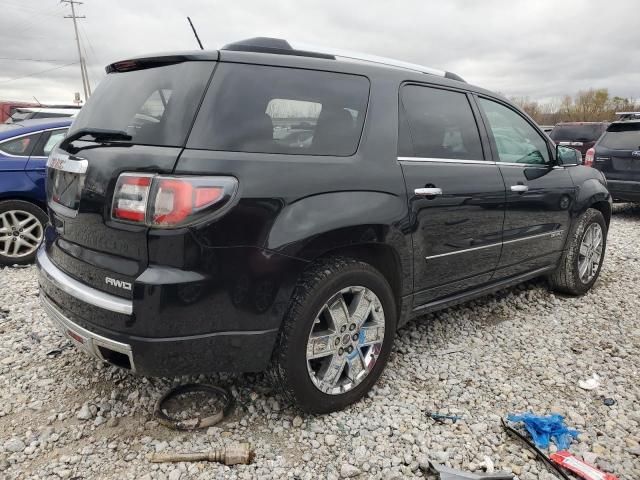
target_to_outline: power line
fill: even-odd
[[[65,60],[53,59],[42,59],[24,58],[2,57],[0,57],[0,60],[21,61],[43,62],[44,63],[63,63],[67,61]]]
[[[77,64],[79,62],[75,61],[77,62],[73,62],[63,65],[40,71],[14,78],[0,81],[0,83],[6,83],[26,78],[38,75],[63,68],[73,65]]]

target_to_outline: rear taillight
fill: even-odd
[[[589,148],[591,149],[588,149],[585,155],[584,162],[583,164],[586,166],[593,167],[594,162],[595,158],[595,149],[593,148]]]
[[[230,203],[237,190],[238,182],[234,177],[221,176],[209,177],[170,176],[129,173],[122,173],[118,179],[115,190],[112,207],[112,219],[146,225],[151,227],[164,228],[172,228],[190,225],[221,210]]]

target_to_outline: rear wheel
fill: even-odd
[[[317,264],[305,273],[294,294],[291,306],[284,320],[272,361],[271,373],[282,393],[304,410],[313,413],[325,413],[341,409],[358,400],[371,388],[382,372],[387,362],[392,346],[396,322],[396,308],[392,290],[384,277],[370,265],[353,259],[333,258]]]
[[[574,295],[582,295],[590,289],[598,278],[602,265],[606,248],[607,226],[604,218],[601,212],[595,209],[588,209],[579,219],[572,231],[567,248],[564,253],[559,267],[550,277],[550,281],[552,288],[558,291]]]
[[[44,229],[47,222],[47,217],[45,212],[34,204],[19,200],[0,201],[0,265],[25,264],[33,262],[38,248],[44,237]]]

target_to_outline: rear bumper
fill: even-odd
[[[611,180],[607,179],[607,187],[614,201],[640,202],[640,181],[631,181]]]
[[[277,327],[268,330],[220,331],[168,337],[149,337],[132,334],[121,328],[116,330],[93,324],[90,319],[95,315],[113,316],[115,325],[128,325],[127,319],[133,319],[138,315],[144,315],[145,309],[140,307],[136,312],[136,303],[144,306],[144,302],[127,300],[98,290],[81,283],[66,274],[50,261],[44,249],[40,249],[37,256],[41,301],[46,312],[54,323],[73,344],[91,356],[142,375],[157,376],[168,376],[225,371],[247,372],[264,370],[268,364],[278,331]],[[83,305],[85,309],[72,308],[71,305]],[[181,322],[181,318],[175,318],[175,322]]]

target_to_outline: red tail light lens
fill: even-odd
[[[147,201],[151,187],[152,179],[152,175],[141,175],[124,173],[119,177],[114,196],[112,215],[114,218],[128,221],[144,223],[146,214]]]
[[[234,177],[201,177],[146,175],[124,173],[118,179],[113,200],[112,217],[117,220],[143,224],[158,228],[173,228],[195,224],[203,217],[207,217],[221,210],[230,203],[237,190],[238,182]]]
[[[586,166],[593,167],[594,162],[595,158],[595,149],[593,148],[589,148],[591,149],[588,149],[585,155],[584,164]]]

